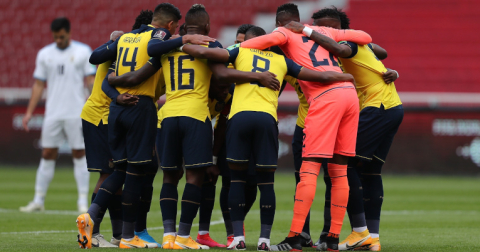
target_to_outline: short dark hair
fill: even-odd
[[[70,22],[68,18],[64,17],[60,17],[55,19],[54,19],[51,24],[51,31],[57,32],[61,30],[61,29],[65,29],[66,32],[70,32]]]
[[[191,6],[191,7],[187,12],[185,16],[185,26],[193,24],[203,24],[208,23],[209,19],[209,16],[204,5],[200,4],[195,4]]]
[[[334,6],[330,7],[332,8],[325,8],[320,10],[316,12],[312,15],[312,19],[318,19],[327,17],[332,18],[338,19],[340,21],[342,30],[343,29],[350,29],[349,24],[350,26],[350,21],[346,13],[341,10],[343,9],[338,9]]]
[[[139,29],[142,24],[147,25],[151,23],[153,16],[153,12],[150,10],[141,10],[140,14],[136,17],[135,22],[132,28],[132,30],[134,30]]]
[[[170,3],[162,3],[158,5],[157,6],[154,11],[153,16],[156,19],[162,20],[162,22],[168,23],[171,21],[177,22],[182,18],[180,10],[172,4]]]
[[[261,36],[266,34],[265,30],[262,28],[258,26],[254,26],[247,30],[247,33],[246,31],[245,36],[247,36],[247,34],[251,34],[255,37]]]
[[[283,13],[288,14],[299,17],[298,5],[291,3],[287,3],[278,7],[276,13],[277,17],[278,15],[282,15]]]
[[[246,32],[251,28],[255,26],[251,24],[242,24],[237,30],[236,36],[237,35],[238,37],[238,34],[246,34]]]

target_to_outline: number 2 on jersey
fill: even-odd
[[[178,57],[178,67],[177,71],[178,75],[178,80],[177,87],[178,85],[178,90],[183,90],[194,89],[194,81],[195,77],[194,73],[194,69],[184,69],[183,66],[183,61],[186,60],[194,61],[196,59],[195,58],[189,55],[183,55]],[[175,79],[175,58],[173,57],[168,57],[168,59],[170,66],[170,74],[171,90],[174,91],[176,90]],[[188,74],[189,76],[189,84],[187,85],[183,85],[183,74]]]
[[[309,56],[311,60],[314,67],[322,66],[326,66],[330,65],[330,63],[328,59],[323,59],[322,61],[318,61],[315,55],[316,52],[319,46],[318,44],[314,42],[309,52]],[[329,57],[332,64],[332,66],[339,66],[338,62],[335,60],[334,56],[330,51],[329,53]],[[305,37],[302,37],[303,43],[306,43],[310,41],[311,39],[307,37],[303,36]]]
[[[139,47],[135,47],[133,51],[133,55],[132,56],[131,61],[127,61],[127,59],[128,53],[130,48],[126,48],[124,53],[123,53],[124,49],[124,47],[120,47],[119,50],[117,61],[119,63],[121,62],[121,65],[124,67],[130,67],[130,72],[136,71],[135,70],[136,63],[136,59],[138,48]],[[116,75],[118,75],[118,68],[119,70],[118,64],[116,70]],[[123,58],[122,57],[122,52],[123,54]],[[120,58],[121,59],[123,60],[120,61]]]

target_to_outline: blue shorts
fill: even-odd
[[[82,126],[84,138],[85,146],[85,152],[87,163],[88,171],[93,172],[97,172],[109,174],[113,173],[114,169],[113,165],[110,167],[111,154],[108,145],[108,125],[104,125],[101,120],[98,126],[82,119]]]
[[[184,164],[186,169],[205,167],[213,165],[212,158],[212,150],[213,146],[212,141],[213,136],[212,131],[211,121],[207,119],[204,123],[196,119],[188,117],[181,116],[179,117],[170,117],[162,120],[160,133],[161,135],[159,140],[157,143],[160,157],[161,167],[164,170],[175,170],[182,169],[182,164]]]
[[[127,162],[136,164],[149,163],[152,161],[155,143],[157,120],[157,110],[151,97],[143,96],[139,96],[139,102],[134,106],[123,106],[112,102],[110,106],[110,112],[108,120],[108,140],[114,163],[118,163]]]
[[[226,145],[225,142],[220,151],[217,161],[217,165],[220,171],[220,175],[223,176],[230,177],[230,171],[226,157]],[[256,172],[255,173],[256,166],[254,160],[253,155],[250,157],[252,157],[249,162],[248,173],[249,176],[255,176]]]
[[[233,163],[247,163],[253,158],[256,168],[277,168],[278,156],[278,149],[279,145],[278,140],[278,129],[276,120],[270,114],[262,112],[244,111],[236,114],[228,121],[226,137],[227,149],[227,161]]]
[[[360,113],[356,147],[356,158],[369,162],[374,158],[384,163],[395,135],[403,119],[404,112],[403,110],[403,106],[401,105],[385,110],[382,104],[381,108],[369,107],[364,108]]]

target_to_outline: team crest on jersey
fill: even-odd
[[[154,38],[158,38],[163,40],[167,34],[166,33],[166,32],[162,30],[158,30],[153,36]]]

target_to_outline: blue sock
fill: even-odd
[[[168,183],[163,183],[160,194],[160,206],[161,210],[164,229],[164,233],[172,233],[176,232],[176,224],[175,226],[177,215],[178,191],[176,185]]]
[[[265,172],[257,170],[257,179],[258,187],[261,193],[260,198],[260,211],[261,229],[260,238],[265,238],[270,239],[271,228],[273,224],[275,214],[276,204],[276,198],[274,188],[274,172]]]
[[[189,236],[190,234],[191,228],[193,221],[197,214],[200,204],[202,195],[201,188],[192,184],[186,183],[182,199],[181,205],[182,209],[179,224],[178,235],[183,236]]]
[[[200,206],[199,213],[199,231],[209,231],[211,218],[213,209],[214,208],[215,198],[216,186],[211,182],[209,182],[202,185],[202,193]]]
[[[234,236],[243,236],[243,224],[245,216],[245,188],[247,176],[247,170],[243,171],[237,170],[231,170],[231,183],[229,193],[229,202],[230,214],[233,228]]]

